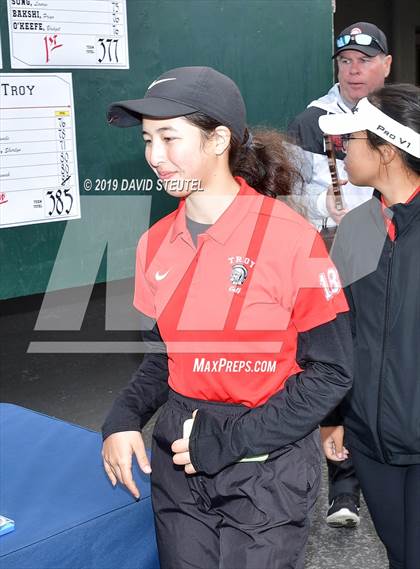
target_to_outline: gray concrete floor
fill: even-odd
[[[77,332],[33,332],[42,297],[35,297],[14,301],[2,302],[0,306],[0,366],[1,378],[0,401],[18,404],[80,425],[99,430],[104,417],[118,391],[126,384],[141,359],[135,354],[27,354],[29,341],[70,340],[84,341],[101,340],[138,341],[136,333],[104,333],[104,288],[96,286],[81,330]],[[315,509],[311,534],[307,550],[306,569],[384,569],[388,567],[384,550],[376,535],[364,503],[361,512],[361,525],[356,529],[331,529],[324,523],[327,508],[326,475],[324,471],[323,487]],[[149,445],[153,424],[153,419],[144,430],[145,439]]]
[[[320,495],[317,502],[314,513],[311,532],[307,550],[305,569],[384,569],[388,568],[387,556],[384,547],[378,539],[363,499],[361,505],[361,522],[359,527],[354,529],[333,529],[328,527],[325,522],[325,514],[328,507],[327,492],[327,478],[326,469],[324,469],[323,482]]]

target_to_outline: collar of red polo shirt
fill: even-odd
[[[257,207],[263,200],[264,196],[248,185],[245,179],[239,176],[234,176],[235,180],[238,184],[239,190],[231,204],[223,213],[217,221],[217,224],[212,225],[207,231],[208,235],[220,243],[224,243],[233,232],[235,228],[240,222],[242,218],[248,211],[251,205]],[[171,238],[173,242],[179,235],[188,231],[186,226],[185,205],[186,198],[182,198],[178,206],[178,209],[172,231]],[[260,198],[257,203],[247,200],[237,199],[240,196],[251,196],[255,198]]]

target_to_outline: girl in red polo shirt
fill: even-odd
[[[387,549],[391,569],[418,569],[420,565],[420,267],[419,263],[420,241],[420,88],[410,85],[390,85],[373,93],[359,102],[353,113],[342,118],[322,117],[320,127],[330,134],[342,134],[347,152],[345,163],[349,179],[355,185],[369,185],[377,188],[372,199],[348,214],[340,225],[333,255],[342,276],[351,311],[355,351],[355,369],[353,390],[341,408],[346,432],[346,438],[361,487],[377,531]],[[341,460],[344,430],[341,425],[323,430],[326,454],[332,460]]]
[[[316,231],[298,214],[275,197],[291,195],[294,179],[287,148],[278,133],[259,131],[252,135],[246,126],[245,104],[233,80],[209,67],[185,67],[167,71],[150,85],[143,99],[114,103],[109,110],[109,123],[119,126],[142,125],[146,159],[166,190],[180,198],[178,209],[155,224],[141,238],[138,245],[134,304],[144,318],[143,341],[150,347],[128,387],[119,395],[103,427],[105,469],[112,483],[124,483],[136,498],[140,495],[130,472],[133,453],[144,473],[152,473],[152,496],[161,569],[213,568],[270,569],[303,568],[310,515],[320,483],[320,457],[317,427],[322,418],[336,406],[351,386],[351,341],[346,302],[335,270]],[[145,452],[140,430],[157,408],[164,405],[154,430],[151,466]]]

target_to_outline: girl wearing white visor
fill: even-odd
[[[410,85],[385,86],[360,101],[351,115],[322,116],[319,122],[321,128],[326,134],[342,135],[343,148],[347,153],[345,164],[349,180],[355,185],[369,185],[376,188],[371,200],[347,214],[339,228],[332,254],[339,269],[351,309],[353,338],[355,351],[355,370],[353,389],[340,408],[338,426],[323,429],[324,450],[329,459],[342,460],[347,451],[343,446],[344,430],[347,448],[351,453],[360,484],[377,531],[387,550],[390,569],[419,569],[420,563],[420,257],[420,89]]]

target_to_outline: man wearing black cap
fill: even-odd
[[[323,136],[318,124],[319,117],[326,114],[349,113],[359,100],[383,85],[390,72],[392,58],[389,54],[386,36],[378,27],[370,23],[358,22],[344,29],[336,38],[334,56],[338,69],[338,81],[326,95],[310,103],[305,111],[296,117],[289,126],[289,133],[297,144],[302,148],[305,159],[302,174],[305,178],[306,204],[309,219],[319,230],[323,228],[334,228],[348,211],[371,198],[373,187],[356,187],[348,182],[341,188],[345,209],[340,211],[335,206],[334,198],[326,192],[331,183]],[[329,479],[330,483],[329,494],[330,507],[327,516],[327,523],[333,527],[353,527],[359,523],[359,499],[360,491],[351,460],[351,458],[341,463],[328,462]],[[343,160],[345,155],[337,151],[337,166],[339,179],[346,179]]]
[[[336,226],[347,211],[371,198],[372,188],[362,188],[353,186],[349,183],[342,187],[345,209],[341,212],[335,208],[333,200],[327,196],[327,189],[331,182],[325,150],[323,136],[318,125],[318,118],[324,114],[348,113],[357,103],[362,98],[383,85],[390,72],[392,57],[388,53],[387,39],[384,33],[374,24],[359,22],[344,29],[336,39],[334,57],[337,61],[338,73],[338,81],[326,95],[310,103],[305,111],[296,117],[289,126],[289,133],[297,143],[305,152],[305,156],[311,164],[310,173],[306,175],[306,186],[308,215],[311,222],[319,228]],[[343,155],[338,152],[337,161],[339,178],[346,179],[343,163]]]

